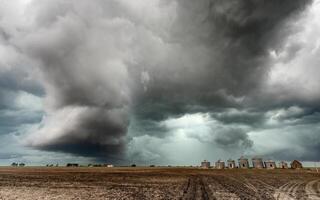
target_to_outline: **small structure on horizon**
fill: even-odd
[[[67,165],[65,166],[70,167],[79,167],[79,164],[75,163],[67,163]]]
[[[220,159],[215,163],[215,168],[218,169],[224,169],[225,167],[225,162]]]
[[[282,169],[288,169],[288,163],[284,161],[280,161],[282,162],[279,162],[279,168]]]
[[[264,168],[264,166],[262,158],[256,157],[252,158],[252,160],[253,168],[260,169]]]
[[[238,160],[239,164],[239,168],[246,169],[250,168],[249,167],[249,164],[248,159],[243,156],[241,156]]]
[[[228,168],[231,169],[232,169],[236,168],[236,164],[234,160],[230,159],[228,159],[227,162]]]
[[[206,160],[205,159],[202,163],[201,161],[201,167],[204,168],[210,168],[210,162]]]
[[[276,164],[275,161],[271,160],[268,160],[264,162],[266,168],[269,169],[275,169],[276,168]]]
[[[17,167],[18,165],[19,164],[14,162],[10,165],[13,167]]]
[[[291,163],[291,168],[294,169],[302,169],[303,168],[302,163],[297,160],[293,160]]]

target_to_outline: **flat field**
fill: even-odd
[[[231,170],[198,169],[192,168],[138,168],[65,168],[61,167],[55,168],[37,168],[33,167],[17,168],[5,167],[0,169],[0,200],[19,199],[27,200],[44,199],[135,199],[141,200],[146,199],[259,199],[320,199],[320,174],[309,170],[283,170],[279,169],[273,170],[252,170],[254,169],[244,170],[237,169]]]

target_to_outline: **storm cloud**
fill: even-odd
[[[319,2],[308,0],[247,0],[198,0],[175,0],[127,1],[123,0],[67,1],[34,1],[24,2],[19,0],[1,5],[0,10],[7,11],[0,14],[0,53],[4,59],[0,63],[0,109],[14,109],[15,105],[9,100],[17,98],[21,91],[43,101],[43,108],[31,119],[15,117],[14,124],[24,123],[38,124],[21,137],[22,144],[38,150],[59,152],[111,161],[136,159],[141,160],[175,161],[162,148],[174,148],[174,143],[182,134],[186,142],[201,143],[208,150],[215,149],[224,156],[246,154],[251,155],[258,154],[280,159],[292,159],[292,155],[279,153],[292,148],[287,144],[281,147],[275,144],[266,149],[261,142],[267,133],[273,135],[283,131],[282,140],[288,137],[299,147],[300,159],[316,160],[317,155],[305,156],[308,151],[315,151],[320,144],[307,145],[318,132],[319,106],[319,78],[315,76],[318,51],[309,41],[299,40],[305,36],[315,39],[319,26],[309,30],[314,23]],[[309,131],[299,135],[294,127],[300,130],[310,127]],[[303,72],[303,64],[311,66],[307,72]],[[142,143],[156,144],[160,149],[154,148]],[[311,48],[314,56],[306,54]],[[17,13],[11,12],[18,7]],[[7,116],[1,113],[0,118]]]

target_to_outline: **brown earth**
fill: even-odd
[[[252,170],[242,170],[240,169],[224,170],[186,168],[81,168],[34,168],[30,167],[20,168],[9,168],[0,168],[0,200],[22,199],[24,200],[47,199],[137,199],[141,200],[146,199],[256,199],[320,199],[320,174],[309,170]]]

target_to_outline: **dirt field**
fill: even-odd
[[[184,168],[27,168],[0,168],[0,200],[17,199],[29,200],[40,199],[136,199],[142,200],[147,199],[260,199],[320,199],[320,174],[306,170],[239,170],[241,169],[227,170],[197,169]]]

